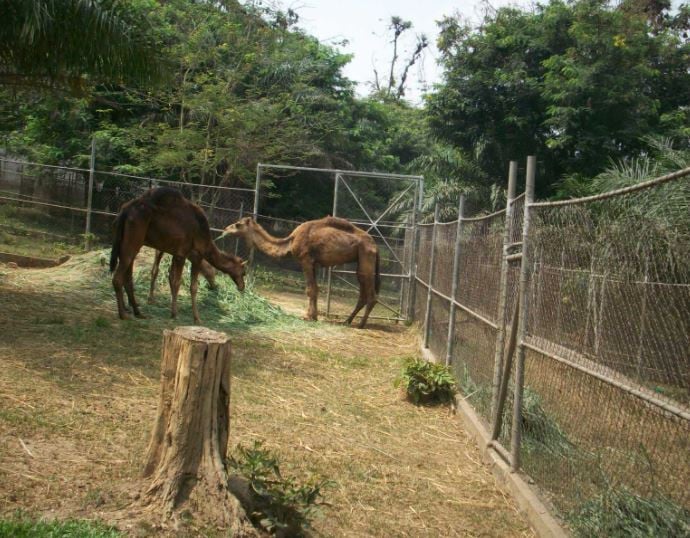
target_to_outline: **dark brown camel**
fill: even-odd
[[[160,263],[165,253],[161,251],[157,250],[155,256],[151,269],[151,277],[150,288],[147,303],[151,305],[155,303],[155,297],[154,297],[157,278],[158,276]],[[209,288],[213,290],[217,288],[215,280],[215,270],[209,263],[202,259],[200,269],[200,273],[205,279],[208,282]],[[172,266],[171,264],[170,271],[172,271]]]
[[[360,295],[356,306],[345,322],[349,325],[363,306],[367,305],[358,328],[364,328],[371,311],[376,303],[380,286],[379,255],[377,245],[371,236],[348,221],[337,217],[327,217],[302,223],[286,237],[282,238],[273,237],[251,217],[246,217],[225,228],[224,235],[238,236],[243,237],[249,246],[254,246],[259,250],[269,256],[279,258],[291,255],[300,262],[305,276],[309,301],[305,319],[316,320],[318,288],[316,280],[316,266],[329,267],[357,261],[357,276],[360,287]]]
[[[202,209],[185,198],[179,191],[169,188],[157,188],[148,191],[141,196],[124,204],[115,222],[115,236],[111,253],[110,268],[114,273],[112,280],[117,299],[118,313],[122,320],[128,317],[125,308],[122,287],[126,290],[129,302],[136,317],[143,317],[136,302],[132,274],[134,260],[141,247],[145,245],[173,255],[173,260],[169,277],[172,296],[171,314],[174,319],[177,314],[177,298],[185,259],[191,260],[191,294],[192,308],[195,324],[200,322],[196,302],[201,261],[206,260],[215,268],[231,276],[240,291],[244,289],[244,264],[240,258],[221,252],[212,240],[207,219]]]

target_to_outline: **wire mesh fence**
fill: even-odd
[[[219,233],[228,224],[253,211],[254,189],[195,184],[109,172],[68,167],[43,165],[6,158],[0,158],[0,203],[16,212],[38,211],[47,224],[57,235],[74,242],[83,241],[86,236],[90,236],[98,243],[110,242],[113,218],[124,203],[155,187],[171,187],[180,191],[189,199],[200,205],[207,215],[212,231]],[[224,241],[224,245],[231,250],[242,249],[235,239]],[[30,217],[35,219],[33,212]]]
[[[510,211],[419,227],[416,316],[423,324],[426,344],[439,361],[447,357],[464,397],[497,435],[501,455],[530,475],[562,514],[582,526],[583,513],[594,519],[593,506],[611,510],[605,499],[625,497],[627,503],[648,506],[655,503],[671,506],[689,522],[689,464],[690,412],[690,169],[644,185],[592,198],[560,202],[534,202],[522,195],[510,200]],[[506,384],[503,412],[495,419],[501,384]],[[512,330],[517,344],[517,355],[507,350]],[[448,314],[454,306],[459,311],[455,320]],[[526,315],[522,325],[516,322],[523,309]],[[451,292],[454,278],[458,280],[455,297]],[[523,242],[524,223],[530,224]],[[454,273],[454,256],[460,260]]]

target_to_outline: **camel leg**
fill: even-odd
[[[377,302],[377,298],[375,288],[374,275],[367,276],[366,291],[366,307],[363,315],[359,324],[358,328],[364,328],[371,312]]]
[[[309,300],[308,309],[303,319],[312,321],[316,321],[318,316],[317,303],[318,291],[318,287],[316,279],[316,267],[312,260],[306,260],[302,262],[302,266],[306,282],[306,292]]]
[[[197,295],[198,287],[198,281],[200,270],[200,261],[192,260],[190,292],[191,298],[193,316],[195,324],[200,324],[200,318],[198,312],[196,299]]]
[[[158,276],[159,270],[159,266],[164,253],[157,250],[155,256],[151,269],[151,278],[149,295],[147,301],[148,304],[155,304],[154,293],[156,285],[156,281]]]
[[[200,271],[203,276],[208,283],[209,289],[214,290],[218,287],[215,281],[215,271],[213,267],[209,263],[202,259],[200,266]]]
[[[134,293],[133,274],[133,262],[129,267],[126,273],[124,285],[128,300],[129,303],[132,308],[134,315],[138,318],[146,318],[146,316],[142,314],[136,301]]]
[[[376,257],[376,252],[372,254],[368,252],[360,251],[358,264],[357,275],[360,287],[360,296],[357,305],[347,320],[348,325],[366,303],[366,308],[358,326],[360,329],[364,327],[371,312],[377,301],[375,285]]]
[[[112,282],[116,297],[119,318],[124,320],[130,317],[127,312],[124,301],[123,287],[128,286],[128,298],[131,304],[135,302],[133,299],[132,268],[135,257],[143,245],[146,229],[144,228],[130,227],[127,222],[120,246],[119,261],[112,278]],[[130,294],[130,284],[131,286],[131,297]]]
[[[174,320],[177,316],[177,298],[182,279],[182,274],[184,266],[185,258],[180,256],[173,256],[172,262],[170,267],[169,276],[169,281],[172,299],[171,306],[171,316]]]

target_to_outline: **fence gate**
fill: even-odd
[[[286,216],[284,210],[280,216],[263,214],[259,204],[271,205],[262,201],[261,190],[268,181],[300,181],[301,177],[310,176],[312,189],[318,189],[322,194],[327,190],[332,191],[332,206],[323,209],[322,217],[327,213],[346,219],[368,232],[377,242],[380,258],[381,286],[378,303],[369,319],[404,321],[410,319],[412,301],[414,256],[416,249],[416,234],[414,233],[423,186],[423,178],[419,176],[287,166],[260,163],[257,168],[255,215],[265,225],[286,231],[283,222],[287,221],[291,230],[301,219]],[[330,268],[320,273],[320,283],[325,292],[325,310],[328,317],[346,317],[353,307],[353,298],[357,298],[359,287],[356,275],[356,263],[345,266]],[[299,205],[300,200],[293,200],[293,205]],[[300,213],[304,215],[304,207],[300,207]]]

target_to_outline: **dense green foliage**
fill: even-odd
[[[512,8],[502,8],[488,15],[477,29],[457,18],[449,17],[443,21],[439,42],[446,81],[427,101],[432,129],[442,140],[475,154],[483,170],[497,177],[504,176],[508,160],[535,153],[539,158],[538,184],[543,192],[563,174],[595,175],[614,160],[637,156],[646,150],[642,137],[653,134],[680,137],[686,142],[690,131],[690,44],[688,37],[690,11],[685,3],[675,15],[669,13],[670,2],[648,2],[644,0],[628,0],[613,6],[602,0],[551,1],[528,11]]]
[[[27,86],[44,86],[67,87],[82,92],[89,78],[117,83],[123,80],[144,82],[159,79],[165,68],[161,58],[157,55],[147,27],[137,15],[152,2],[142,2],[136,10],[112,0],[0,0],[0,12],[3,16],[3,23],[0,27],[0,84]]]
[[[430,404],[451,402],[457,390],[455,379],[447,366],[430,362],[422,359],[411,359],[406,364],[400,375],[396,380],[395,385],[400,386],[404,389],[409,399],[416,403]]]

